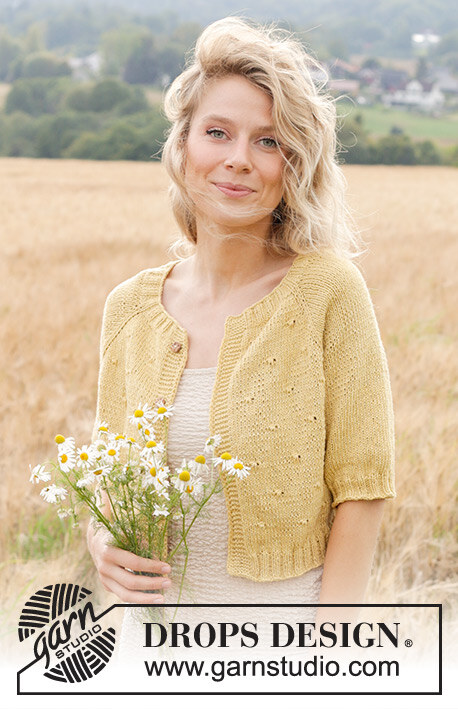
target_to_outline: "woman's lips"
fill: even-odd
[[[250,195],[255,191],[243,185],[234,185],[230,183],[214,183],[217,188],[226,195],[230,197],[238,198]]]

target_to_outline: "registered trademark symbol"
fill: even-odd
[[[406,639],[405,642],[405,646],[408,647],[412,647],[413,643],[414,642],[410,639]]]

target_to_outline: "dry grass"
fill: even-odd
[[[2,202],[0,207],[2,258],[0,266],[2,349],[2,479],[0,543],[6,553],[0,584],[6,627],[14,626],[17,607],[30,589],[65,578],[95,585],[94,574],[82,540],[66,535],[46,516],[44,506],[28,482],[28,463],[36,463],[54,454],[53,437],[57,431],[70,432],[82,441],[90,436],[94,413],[97,381],[99,329],[104,299],[114,285],[144,268],[170,260],[165,250],[175,230],[167,203],[165,174],[159,164],[105,163],[2,159],[0,163]],[[368,599],[375,602],[451,603],[456,594],[456,496],[457,364],[455,335],[458,330],[456,270],[458,243],[453,231],[458,219],[458,170],[443,168],[359,167],[346,168],[350,198],[369,243],[369,252],[360,263],[370,288],[389,360],[396,416],[398,497],[387,509]]]

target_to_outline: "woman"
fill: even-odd
[[[332,101],[317,90],[308,71],[315,65],[296,41],[231,17],[208,26],[198,41],[193,62],[172,85],[164,102],[172,127],[164,149],[164,162],[173,181],[171,193],[174,212],[183,235],[178,247],[188,256],[141,273],[117,287],[108,297],[103,322],[97,421],[107,421],[112,430],[128,429],[127,417],[140,401],[152,402],[162,397],[176,408],[169,431],[169,461],[172,467],[201,446],[210,432],[222,434],[221,450],[230,449],[252,468],[249,477],[233,486],[208,519],[195,526],[187,575],[195,602],[288,603],[360,603],[366,589],[385,497],[393,497],[394,428],[388,369],[370,297],[360,272],[351,261],[356,246],[343,199],[344,181],[335,159],[335,110]],[[174,598],[169,566],[111,547],[105,538],[89,529],[87,541],[104,587],[129,604],[145,602],[144,590],[160,590],[147,599],[157,603]],[[158,577],[134,576],[130,570],[156,572]]]

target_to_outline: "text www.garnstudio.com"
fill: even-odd
[[[148,677],[210,677],[213,682],[220,682],[229,677],[334,677],[338,676],[367,677],[399,677],[399,662],[390,660],[368,661],[353,660],[343,665],[334,660],[325,661],[323,656],[315,656],[305,661],[285,658],[268,660],[215,660],[210,663],[203,661],[169,661],[165,660],[144,662]]]

